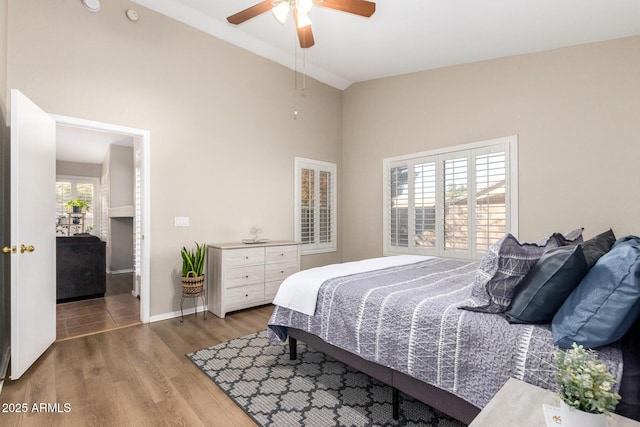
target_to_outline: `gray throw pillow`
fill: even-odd
[[[520,243],[512,234],[508,233],[490,248],[481,262],[476,275],[472,293],[472,298],[476,305],[460,307],[467,310],[490,313],[502,313],[506,311],[510,304],[517,287],[532,267],[546,250],[581,240],[582,228],[563,235],[556,233],[535,243]]]
[[[593,267],[597,263],[598,259],[610,251],[613,245],[616,241],[616,237],[611,229],[608,230],[580,244],[589,268]]]

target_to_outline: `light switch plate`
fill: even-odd
[[[177,227],[185,227],[189,226],[189,217],[174,217],[174,226]]]

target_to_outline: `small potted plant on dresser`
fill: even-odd
[[[204,290],[204,267],[206,251],[206,246],[204,243],[200,245],[196,242],[196,249],[190,251],[183,247],[181,251],[182,261],[182,291],[183,297],[194,297],[202,295]]]
[[[621,397],[620,395],[612,390],[615,383],[613,376],[608,372],[605,364],[600,361],[592,350],[587,350],[573,342],[572,349],[566,352],[559,351],[555,355],[555,363],[558,368],[557,379],[561,404],[560,410],[563,426],[574,427],[602,427],[606,426],[605,414],[614,410]]]

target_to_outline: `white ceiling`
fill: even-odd
[[[640,34],[640,0],[378,0],[375,14],[368,18],[315,6],[310,13],[316,45],[304,51],[304,73],[339,89],[345,89],[352,83],[424,70],[629,36]],[[284,27],[270,13],[265,13],[238,26],[227,23],[226,17],[255,4],[261,0],[132,0],[137,3],[293,69],[295,62],[296,33],[290,15]],[[302,71],[303,55],[299,49],[297,70]]]
[[[82,128],[58,125],[56,139],[56,160],[85,163],[100,164],[104,161],[108,148],[112,144],[133,147],[133,137],[131,136],[100,131]]]

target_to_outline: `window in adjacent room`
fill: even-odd
[[[99,179],[91,177],[57,176],[56,183],[56,234],[60,236],[70,234],[72,235],[83,231],[80,226],[72,223],[68,224],[69,219],[67,215],[68,210],[66,206],[69,201],[77,199],[85,201],[89,207],[85,214],[84,223],[84,231],[93,234],[98,234],[97,222],[98,215],[97,210],[99,210],[98,199]]]
[[[301,253],[306,254],[336,251],[337,247],[336,240],[336,183],[337,165],[332,163],[295,157],[295,239],[301,243]]]
[[[493,243],[507,232],[515,233],[517,229],[517,136],[512,136],[393,158],[384,159],[384,254],[409,253],[475,259],[479,259]]]

